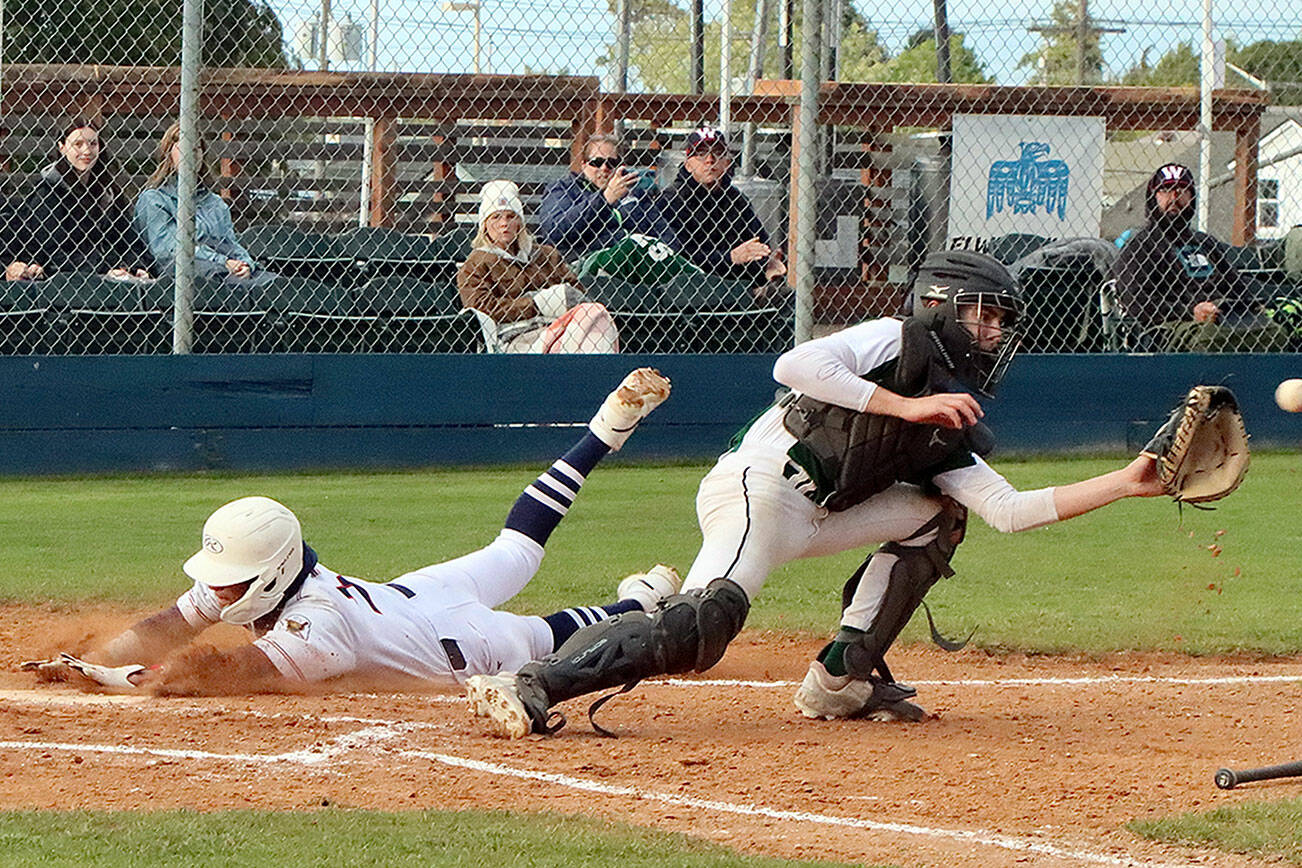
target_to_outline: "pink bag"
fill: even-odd
[[[543,353],[619,353],[618,333],[612,317],[604,305],[594,302],[583,302],[570,309],[547,326],[538,338],[537,351]]]

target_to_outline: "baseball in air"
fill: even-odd
[[[1279,407],[1285,411],[1295,413],[1302,412],[1302,378],[1292,378],[1283,381],[1279,384],[1275,392],[1275,400]]]

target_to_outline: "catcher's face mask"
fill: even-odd
[[[991,395],[1006,372],[1021,344],[1021,334],[1018,321],[1020,317],[1020,300],[984,292],[969,293],[960,289],[954,297],[955,319],[968,334],[970,359],[977,376],[977,382],[970,384],[984,395]]]
[[[1023,312],[1022,292],[1018,283],[1000,262],[984,254],[968,251],[938,251],[927,255],[919,268],[913,287],[913,314],[921,319],[937,334],[953,362],[953,373],[968,386],[987,397],[993,393],[1020,345],[1019,321]]]

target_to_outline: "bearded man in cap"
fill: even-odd
[[[1155,329],[1165,324],[1185,322],[1216,323],[1242,313],[1250,304],[1248,284],[1226,259],[1226,244],[1192,227],[1195,199],[1194,175],[1188,167],[1173,162],[1159,167],[1147,183],[1145,202],[1146,223],[1123,247],[1115,269],[1118,300],[1126,317],[1148,336],[1139,339],[1153,343]],[[1135,349],[1156,349],[1160,347],[1140,345]]]

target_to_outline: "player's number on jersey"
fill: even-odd
[[[361,584],[353,582],[342,576],[338,576],[338,584],[335,588],[347,598],[355,601],[359,599],[365,602],[368,607],[378,615],[383,613],[375,604],[369,591]],[[390,582],[385,585],[396,590],[409,599],[415,596],[415,592],[404,586],[395,582]]]

